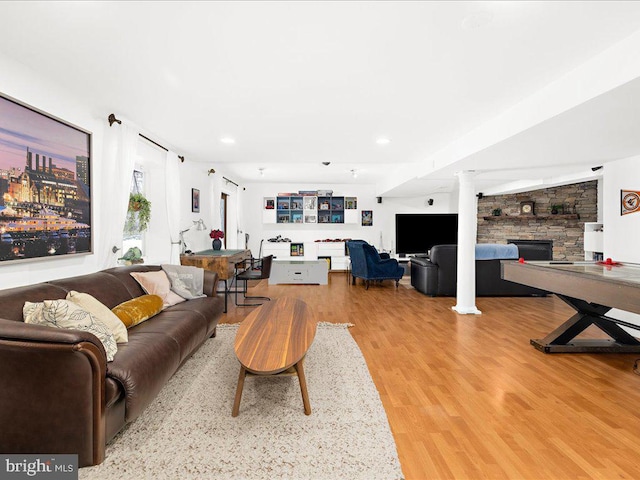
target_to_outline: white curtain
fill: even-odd
[[[166,176],[166,196],[169,233],[169,239],[171,243],[171,251],[169,263],[179,265],[180,263],[179,255],[181,246],[179,237],[180,225],[181,200],[180,191],[180,172],[178,155],[174,152],[168,151],[166,157],[166,164],[165,168]]]
[[[101,238],[99,256],[102,269],[116,266],[118,258],[124,254],[122,250],[123,232],[128,206],[131,181],[135,164],[139,134],[137,129],[123,123],[121,124],[114,123],[112,127],[106,127],[103,159],[104,163],[103,172],[105,179],[101,199],[101,207],[102,215],[110,220],[101,224],[104,232]],[[113,253],[114,247],[120,249]]]
[[[212,207],[211,212],[210,225],[211,229],[222,229],[222,221],[220,211],[220,198],[222,190],[222,184],[223,180],[221,175],[215,175],[212,177],[211,184],[212,193],[211,202]],[[225,232],[226,237],[227,232]]]

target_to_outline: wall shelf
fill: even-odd
[[[580,218],[579,214],[538,214],[534,215],[510,215],[490,216],[486,216],[480,217],[484,220],[491,221],[496,221],[519,220],[523,221],[528,220],[537,220],[560,219],[566,220],[571,219],[578,219]]]

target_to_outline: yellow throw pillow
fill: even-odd
[[[163,307],[163,299],[157,295],[143,295],[122,303],[113,308],[112,311],[123,323],[128,329],[147,320],[162,311]]]
[[[109,327],[115,338],[118,343],[124,343],[128,342],[128,336],[127,329],[116,315],[105,305],[88,293],[83,293],[72,290],[67,295],[66,299],[74,303],[100,320]]]

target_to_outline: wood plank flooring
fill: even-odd
[[[333,272],[328,285],[268,285],[266,281],[250,286],[249,295],[288,296],[302,299],[311,307],[319,321],[355,324],[350,330],[364,355],[388,416],[406,480],[467,479],[640,479],[640,377],[632,371],[639,354],[543,354],[529,344],[530,338],[542,338],[574,312],[555,296],[540,298],[480,298],[476,301],[482,315],[459,315],[452,311],[456,298],[430,298],[403,284],[397,290],[391,281],[365,288],[361,283],[350,286],[343,273]],[[235,307],[231,296],[229,310],[222,322],[238,323],[252,311],[253,307]],[[593,336],[599,333],[589,329],[586,334]]]

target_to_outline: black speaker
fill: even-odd
[[[376,197],[377,199],[377,203],[380,203],[378,204],[382,203],[382,197]]]

